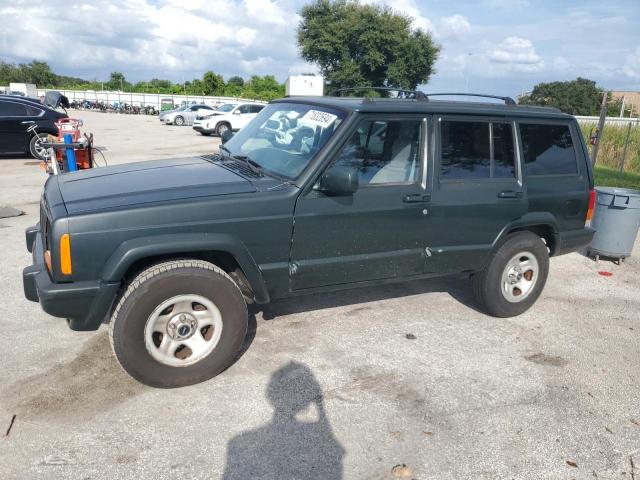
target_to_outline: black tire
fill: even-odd
[[[512,317],[522,314],[532,306],[540,295],[546,282],[549,268],[549,258],[547,246],[540,237],[530,232],[518,232],[509,235],[498,249],[492,253],[486,269],[473,275],[473,288],[475,298],[485,312],[493,316],[503,318]],[[523,292],[515,286],[516,295],[513,302],[507,299],[508,293],[503,293],[503,288],[508,289],[511,285],[507,284],[503,287],[503,276],[506,272],[507,266],[513,258],[521,252],[525,252],[532,255],[537,262],[537,273],[533,275],[534,269],[521,272],[521,276],[530,275],[535,281],[521,301],[517,299],[518,291]]]
[[[45,157],[38,152],[39,148],[38,146],[39,142],[47,140],[48,133],[40,133],[30,138],[29,147],[29,151],[32,157],[38,160],[44,160]]]
[[[237,285],[223,270],[208,262],[192,259],[183,259],[156,264],[140,273],[128,286],[113,312],[109,329],[111,344],[117,360],[126,372],[140,382],[153,387],[166,388],[180,387],[203,382],[219,374],[232,364],[243,343],[247,329],[247,307],[243,296]],[[213,302],[218,309],[222,319],[222,327],[219,340],[213,350],[196,363],[188,366],[170,366],[155,359],[148,350],[145,341],[145,327],[152,313],[165,301],[180,295],[199,295]]]
[[[231,129],[231,125],[226,122],[220,122],[216,127],[216,132],[217,136],[222,137],[222,134],[227,130]]]
[[[176,116],[174,120],[174,124],[177,126],[183,126],[185,123],[184,117],[180,116]]]

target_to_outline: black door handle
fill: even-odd
[[[498,193],[498,198],[513,199],[519,198],[522,196],[522,192],[510,190],[506,190]]]
[[[425,203],[430,202],[431,198],[431,195],[427,194],[410,194],[403,197],[403,202],[408,203]]]

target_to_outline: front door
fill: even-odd
[[[429,195],[423,181],[424,150],[423,145],[427,123],[421,116],[367,116],[362,119],[349,135],[348,139],[330,165],[344,165],[358,168],[360,188],[351,195],[332,196],[314,189],[302,194],[296,205],[290,268],[292,290],[296,290],[421,274],[425,268],[425,238],[424,231]]]
[[[528,210],[526,191],[523,187],[514,123],[504,119],[494,118],[450,115],[435,117],[435,167],[430,222],[430,226],[436,233],[430,246],[433,253],[427,263],[427,271],[440,272],[458,272],[477,269],[482,267],[494,242],[506,226],[523,216]]]
[[[30,112],[28,108],[23,104],[5,99],[0,99],[0,153],[15,153],[27,151],[28,147],[27,141],[28,137],[27,129],[35,123],[35,108],[31,108],[34,112]]]

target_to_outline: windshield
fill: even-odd
[[[258,164],[261,168],[278,176],[293,179],[299,175],[334,133],[346,116],[342,111],[310,105],[289,103],[268,104],[251,122],[232,137],[224,146],[232,156],[246,157]]]
[[[217,111],[222,112],[229,112],[235,108],[236,104],[222,104],[217,110]]]

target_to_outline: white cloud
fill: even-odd
[[[527,0],[484,0],[483,4],[490,8],[504,9],[509,10],[526,8],[530,6],[530,2]]]
[[[513,71],[529,72],[541,70],[544,66],[543,60],[536,52],[532,42],[524,38],[512,36],[507,38],[489,52],[488,58],[492,63],[505,64],[510,66]]]
[[[397,0],[392,2],[377,0],[373,0],[372,3],[387,4],[395,11],[412,17],[414,21],[412,26],[432,33],[434,30],[433,24],[430,19],[425,16],[414,0]]]
[[[106,78],[111,70],[123,71],[129,79],[169,78],[179,81],[201,76],[204,71],[213,70],[227,76],[277,73],[282,81],[290,66],[299,61],[295,41],[295,29],[299,20],[291,0],[243,0],[231,1],[181,0],[85,0],[69,13],[53,3],[13,0],[11,8],[0,8],[0,22],[4,25],[12,25],[12,29],[0,29],[0,50],[4,59],[16,61],[47,60],[57,72],[93,78]]]
[[[636,81],[640,81],[640,45],[633,52],[626,56],[625,63],[622,68],[623,73],[628,77]]]
[[[447,39],[458,39],[465,36],[471,32],[471,25],[468,19],[464,15],[456,14],[451,16],[441,18],[438,27],[438,33],[440,37]]]
[[[562,56],[554,56],[552,65],[554,70],[559,71],[564,71],[568,70],[572,67],[573,67],[572,63],[564,57]]]

